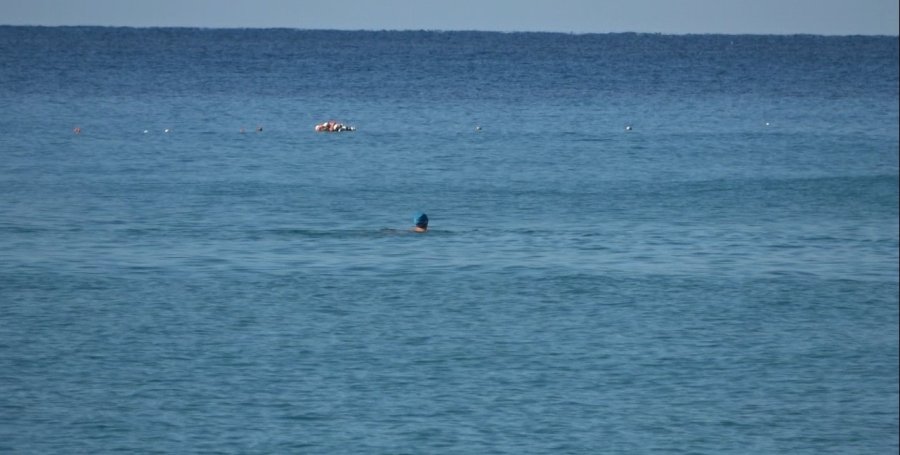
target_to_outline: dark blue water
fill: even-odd
[[[0,27],[0,450],[15,453],[673,453],[877,454],[898,452],[898,44],[897,37],[605,35]],[[316,134],[313,125],[332,118],[357,127],[353,133]],[[429,213],[429,233],[408,234],[416,210]]]

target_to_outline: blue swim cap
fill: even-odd
[[[427,227],[428,223],[428,218],[426,214],[420,212],[415,214],[413,219],[414,223],[417,227]]]

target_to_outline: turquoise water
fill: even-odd
[[[690,453],[897,453],[898,439],[898,51],[897,37],[603,35],[0,27],[0,320],[0,450],[15,453]],[[331,117],[357,127],[354,133],[316,134],[312,126]],[[407,233],[415,211],[427,212],[432,224],[425,235]]]

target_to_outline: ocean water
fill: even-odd
[[[896,454],[898,442],[898,37],[593,35],[518,33],[0,27],[0,452],[16,453],[593,454]],[[312,126],[332,118],[354,126],[353,133],[316,134]],[[417,210],[432,219],[427,234],[408,233]]]

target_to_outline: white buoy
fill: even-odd
[[[632,129],[633,128],[629,125],[628,124],[625,128],[626,131],[631,131]]]
[[[169,133],[170,131],[171,130],[167,128],[163,131],[166,133]]]
[[[149,132],[149,131],[145,129],[144,131],[143,129],[143,134],[148,134]]]

